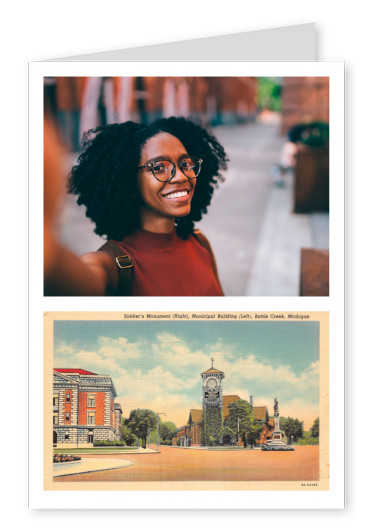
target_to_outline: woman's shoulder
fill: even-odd
[[[205,235],[199,229],[195,228],[192,235],[200,244],[200,245],[206,249],[212,254],[212,249],[210,245],[209,241]]]

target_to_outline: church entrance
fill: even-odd
[[[224,435],[223,438],[223,445],[231,445],[232,443],[232,439],[230,435]]]

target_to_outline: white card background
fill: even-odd
[[[11,176],[3,182],[3,205],[1,212],[4,227],[12,223],[13,231],[5,230],[3,236],[3,250],[10,248],[16,233],[20,246],[27,248],[27,204],[26,184],[27,162],[27,105],[26,90],[28,61],[150,44],[160,42],[222,34],[315,21],[318,33],[317,56],[323,60],[346,60],[348,72],[346,104],[348,127],[346,134],[347,188],[347,265],[348,308],[347,337],[349,354],[347,364],[347,416],[349,420],[346,430],[348,445],[347,465],[348,473],[347,491],[348,507],[345,512],[289,511],[245,511],[197,512],[133,511],[126,514],[126,524],[140,527],[140,523],[157,527],[179,523],[179,529],[187,529],[214,520],[217,529],[224,529],[231,525],[263,525],[265,520],[281,529],[302,526],[309,531],[320,525],[339,525],[344,529],[352,529],[371,517],[373,506],[373,489],[369,487],[371,481],[369,454],[358,448],[358,431],[352,429],[354,418],[360,426],[368,425],[371,411],[375,358],[371,353],[373,341],[374,319],[372,310],[374,269],[368,227],[372,227],[376,186],[370,172],[373,166],[373,122],[370,118],[368,98],[364,97],[366,87],[375,81],[375,71],[373,67],[374,21],[369,3],[362,1],[354,5],[354,9],[343,9],[343,2],[322,0],[309,4],[293,0],[286,5],[276,0],[257,6],[256,12],[248,2],[232,0],[230,10],[228,3],[218,4],[214,13],[211,3],[192,0],[191,10],[200,13],[193,27],[179,24],[175,2],[166,0],[162,9],[160,3],[150,3],[145,17],[145,6],[137,3],[120,7],[109,0],[105,11],[101,0],[94,0],[89,4],[67,0],[57,17],[46,0],[36,0],[29,4],[9,3],[3,8],[4,24],[2,38],[3,78],[10,81],[2,85],[3,105],[3,119],[7,126],[1,130],[2,145],[9,149],[8,155],[3,161],[3,175]],[[38,525],[38,529],[61,529],[81,523],[86,525],[109,522],[113,525],[125,525],[124,512],[41,512],[28,512],[27,507],[27,453],[24,420],[20,436],[11,440],[12,454],[3,464],[8,499],[2,517],[20,526]],[[27,398],[27,324],[25,306],[27,276],[24,260],[2,259],[3,278],[17,278],[17,284],[6,282],[3,286],[7,320],[3,332],[5,373],[13,376],[17,359],[18,386],[10,375],[4,383],[6,395],[12,397],[15,410],[25,413]],[[25,188],[16,208],[14,200],[15,181]],[[162,33],[156,22],[162,16],[169,29]],[[10,441],[2,438],[2,453],[9,452]],[[375,427],[371,425],[368,436],[375,437]]]

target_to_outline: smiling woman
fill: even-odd
[[[80,258],[81,265],[87,268],[88,276],[81,286],[73,283],[73,288],[62,287],[55,283],[51,290],[47,285],[46,294],[62,295],[171,296],[223,296],[219,281],[214,257],[208,241],[193,225],[206,213],[215,186],[227,164],[227,158],[223,147],[202,127],[184,118],[160,119],[149,126],[130,122],[109,125],[92,130],[84,135],[84,149],[69,177],[69,192],[77,195],[77,204],[86,206],[86,214],[95,224],[95,233],[107,237],[107,243],[95,252],[87,253]]]

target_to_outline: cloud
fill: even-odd
[[[124,361],[132,359],[136,359],[142,356],[142,351],[140,343],[133,343],[129,342],[127,338],[123,337],[115,338],[111,338],[102,336],[98,338],[99,346],[99,353],[103,355],[106,358],[114,358],[119,359]]]
[[[59,341],[58,343],[54,345],[54,350],[55,356],[58,355],[73,355],[76,351],[73,346],[64,341]]]
[[[169,368],[175,367],[179,369],[187,367],[191,368],[196,367],[199,369],[203,364],[207,355],[200,350],[192,351],[184,341],[173,334],[165,333],[161,333],[156,335],[156,341],[152,342],[151,349],[153,355],[162,362],[168,363]]]

